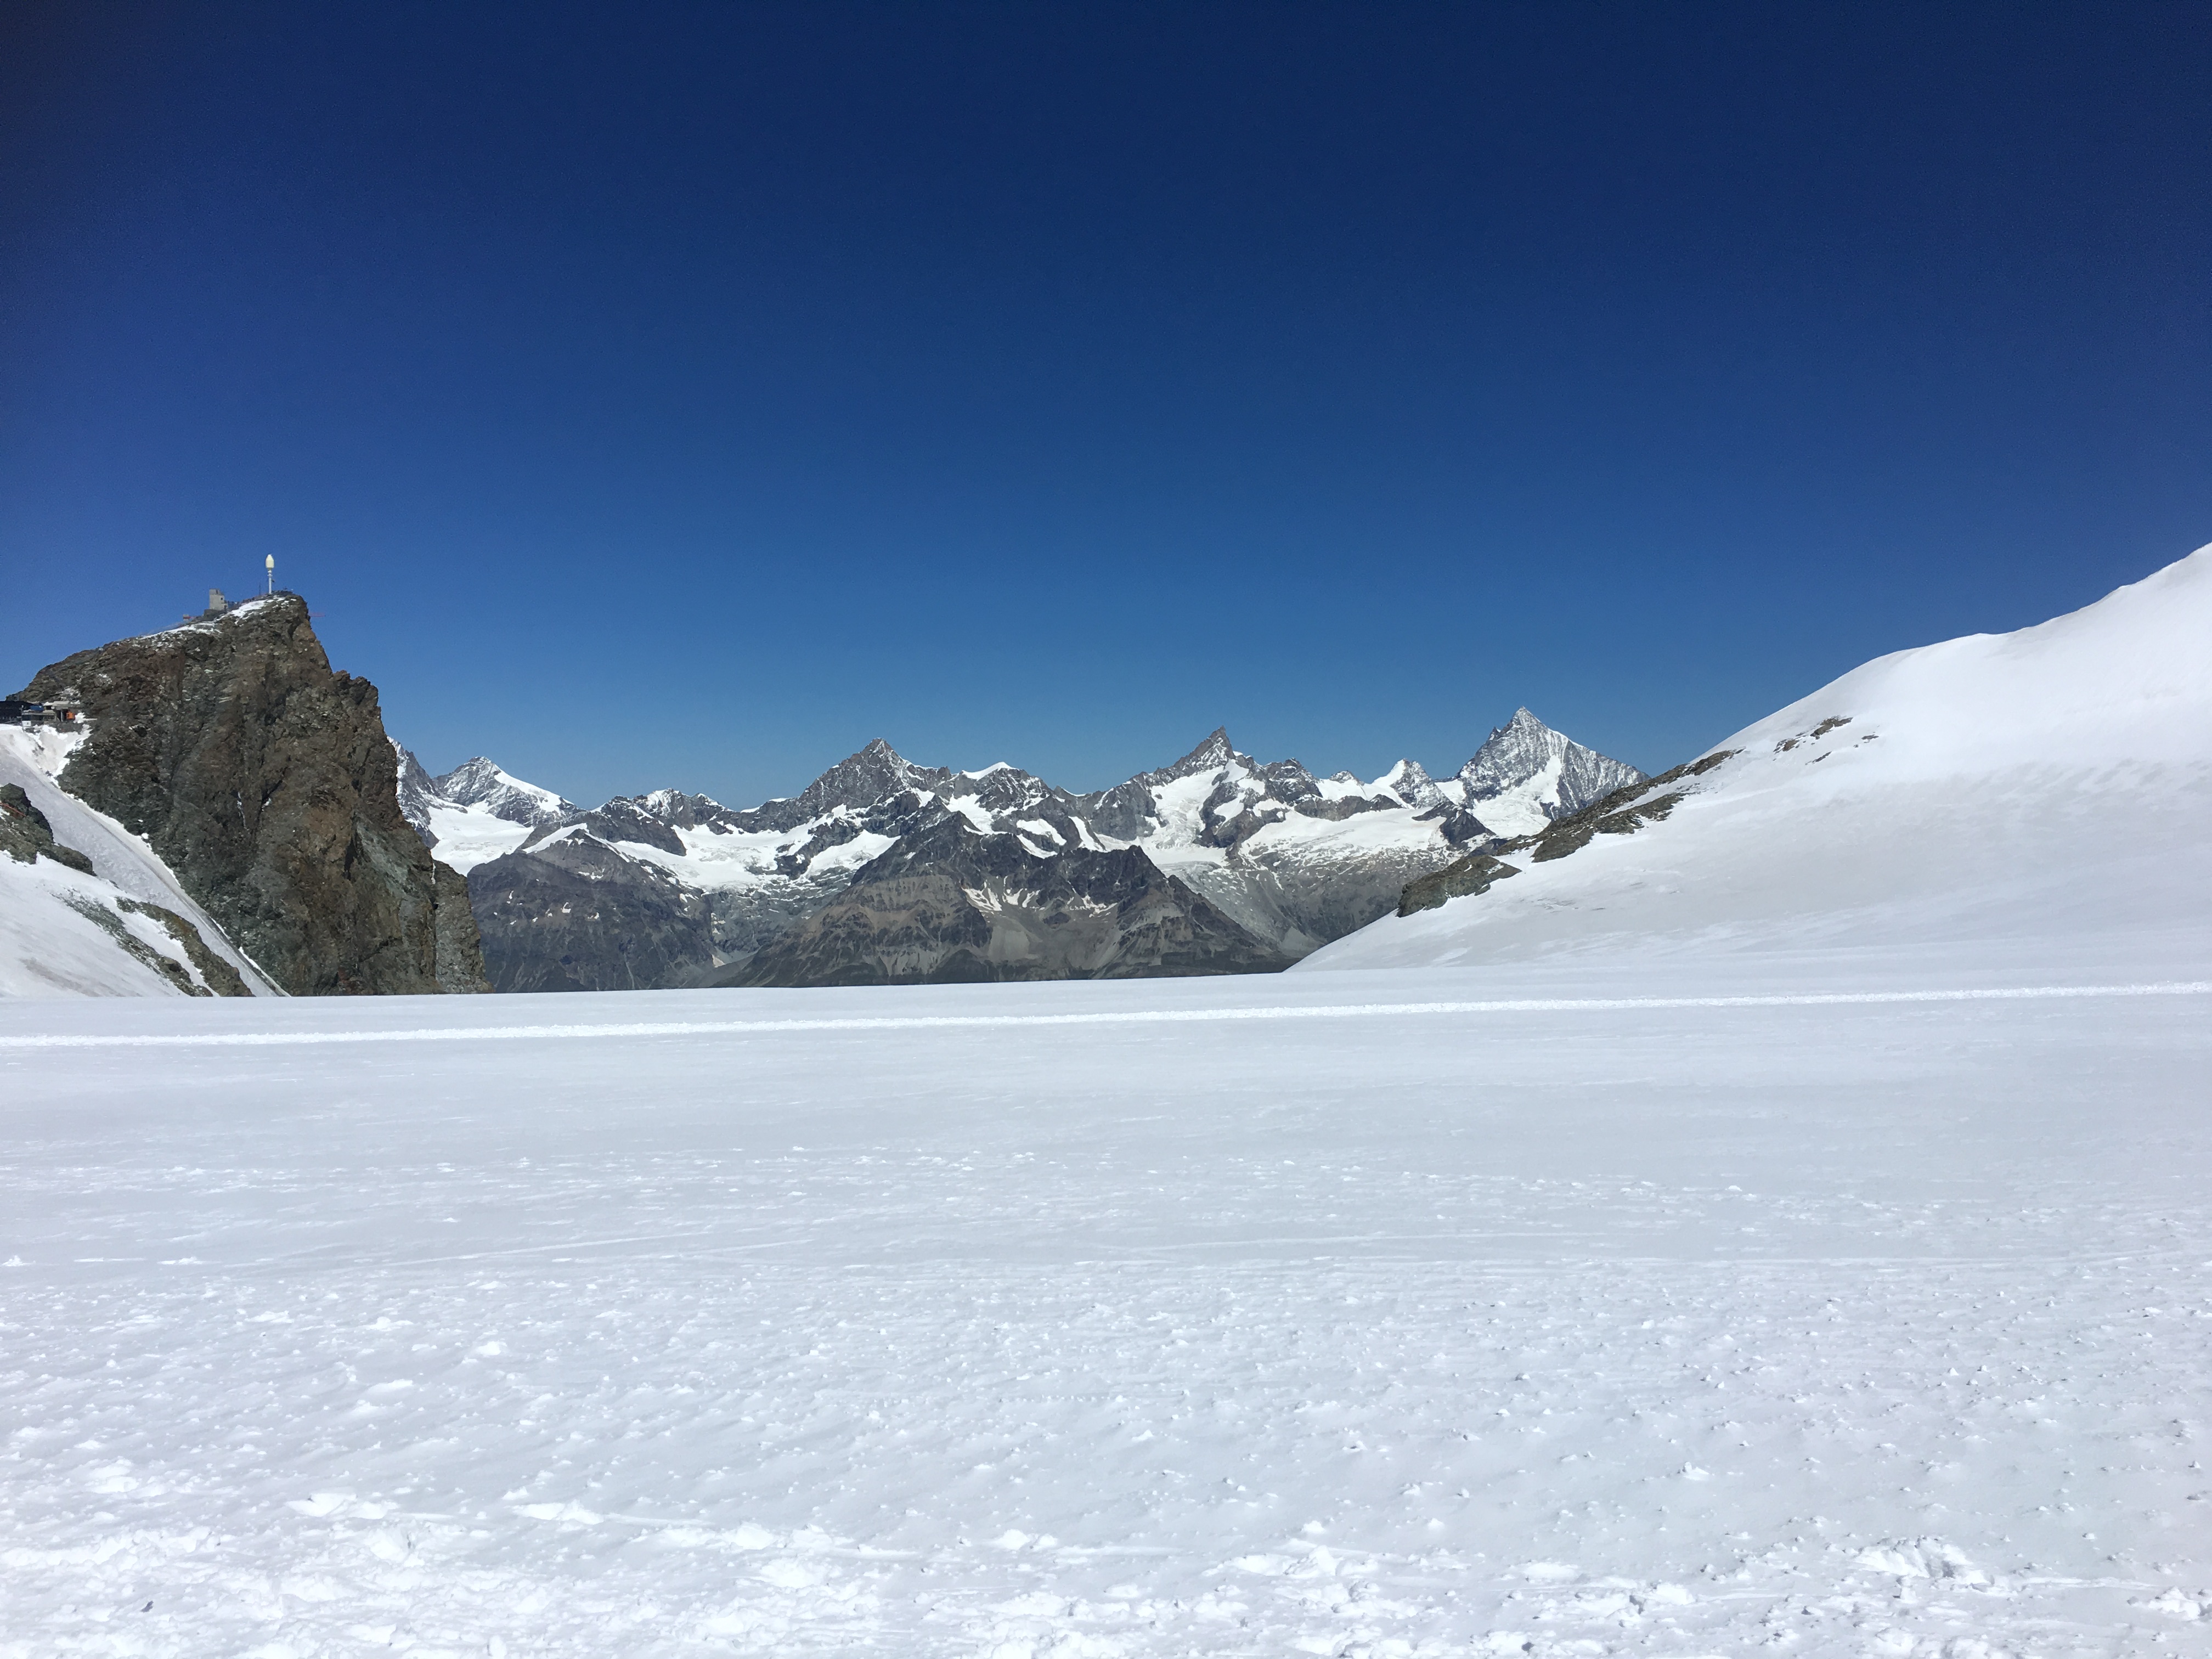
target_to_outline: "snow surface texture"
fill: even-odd
[[[1547,862],[1503,853],[1518,875],[1407,919],[1391,916],[1306,958],[1300,970],[1524,960],[1559,955],[1977,938],[1996,940],[2057,933],[2212,935],[2212,549],[2205,549],[2075,613],[2009,635],[1972,636],[1878,659],[1715,746],[1734,756],[1701,776],[1649,793],[1684,792],[1668,816]]]
[[[2212,1477],[2204,1471],[2212,973],[2203,942],[2176,957],[2081,944],[1767,953],[1674,963],[913,989],[1,1006],[0,1656],[890,1654],[1012,1659],[1232,1655],[2108,1655],[2212,1652]],[[1960,995],[2051,987],[2060,966],[2081,996]]]
[[[280,994],[188,896],[146,841],[62,790],[54,780],[82,734],[0,724],[0,782],[18,784],[50,822],[57,843],[86,854],[96,872],[89,876],[43,857],[28,865],[0,856],[0,997],[180,996],[185,994],[120,944],[116,932],[127,933],[143,949],[171,960],[191,984],[204,988],[207,980],[177,940],[153,918],[118,905],[119,898],[158,905],[181,916],[198,931],[208,949],[238,969],[247,988],[257,995]]]

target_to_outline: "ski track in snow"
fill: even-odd
[[[2151,983],[1843,991],[1810,977],[1758,995],[1677,963],[1650,997],[1562,969],[1547,997],[1479,996],[1522,981],[1437,971],[1400,1003],[1291,1006],[1313,981],[944,990],[890,1018],[885,994],[814,994],[838,1018],[588,1024],[639,999],[578,1000],[582,1024],[489,1026],[514,1005],[93,1004],[11,1024],[0,1058],[0,1656],[856,1654],[1017,1659],[1241,1656],[1892,1655],[1900,1659],[2212,1652],[2212,1476],[2203,1467],[2212,1311],[2203,963]],[[733,993],[712,1006],[786,1010],[792,994]],[[459,1041],[564,1034],[599,1043]]]
[[[763,1033],[1176,1023],[1643,1009],[1743,1008],[2203,994],[2212,994],[2212,981],[2167,981],[2113,985],[2060,986],[1680,998],[1538,999],[1139,1010],[1052,1014],[959,1015],[420,1028],[391,1030],[125,1034],[0,1034],[0,1048],[249,1046],[405,1042],[460,1042],[736,1035]]]

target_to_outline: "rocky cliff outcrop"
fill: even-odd
[[[434,860],[398,805],[396,760],[371,683],[331,670],[301,599],[278,593],[180,627],[81,652],[40,672],[23,695],[41,702],[73,694],[82,704],[88,729],[58,778],[63,788],[143,836],[190,895],[277,985],[294,994],[458,993],[487,989],[465,878]]]
[[[48,817],[32,802],[20,784],[0,784],[0,851],[21,862],[32,863],[42,856],[85,874],[94,873],[93,862],[82,853],[56,842]]]

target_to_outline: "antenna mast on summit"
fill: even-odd
[[[266,586],[265,590],[266,593],[274,594],[274,574],[276,563],[273,553],[265,556]]]

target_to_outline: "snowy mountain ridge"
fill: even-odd
[[[515,778],[483,757],[471,758],[442,775],[432,776],[411,751],[393,742],[398,770],[398,793],[402,813],[442,862],[464,874],[478,863],[518,848],[536,829],[574,821],[582,810],[552,792]]]
[[[562,967],[586,983],[587,938],[538,920],[537,906],[577,902],[561,879],[507,860],[539,858],[568,866],[585,858],[578,835],[605,850],[590,854],[595,925],[632,941],[616,955],[652,954],[691,963],[695,980],[745,963],[796,922],[828,905],[868,866],[910,837],[951,821],[971,836],[1012,836],[1030,860],[1134,849],[1250,938],[1227,949],[1234,959],[1279,965],[1383,914],[1407,881],[1450,860],[1465,844],[1516,834],[1642,774],[1571,741],[1522,708],[1441,783],[1409,759],[1369,783],[1346,771],[1322,780],[1296,760],[1262,763],[1239,751],[1219,727],[1178,760],[1104,790],[1073,794],[1005,762],[972,771],[917,765],[878,738],[826,770],[798,795],[740,810],[672,787],[614,799],[586,811],[480,759],[434,780],[402,751],[408,814],[447,860],[470,875],[489,957],[501,954],[495,934],[561,935]],[[509,973],[536,982],[547,972],[544,945],[532,944]],[[636,916],[614,901],[626,866],[636,867]],[[1005,915],[1003,894],[986,907]]]

